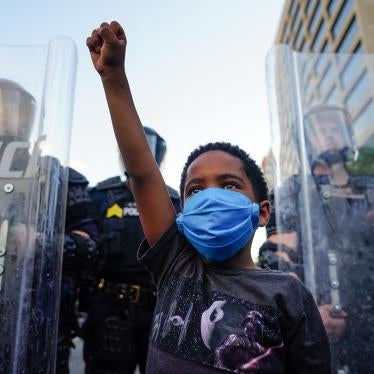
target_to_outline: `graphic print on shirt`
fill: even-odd
[[[167,286],[160,290],[158,305],[155,312],[151,337],[151,341],[160,348],[173,353],[186,359],[196,361],[214,367],[237,373],[272,373],[274,368],[278,369],[283,366],[284,358],[284,348],[280,329],[279,316],[275,309],[271,307],[257,304],[219,292],[203,291],[202,282],[194,282],[189,278],[182,277],[168,279]]]

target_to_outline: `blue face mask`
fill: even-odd
[[[178,230],[183,233],[195,249],[207,259],[211,261],[222,261],[231,258],[246,245],[254,234],[258,227],[259,219],[259,205],[253,202],[247,197],[241,193],[221,188],[207,188],[186,200],[182,214],[176,219]]]

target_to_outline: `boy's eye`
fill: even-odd
[[[232,190],[235,189],[239,189],[240,187],[237,183],[231,182],[225,182],[223,186],[224,189],[228,189]]]
[[[186,196],[186,197],[190,197],[199,192],[203,189],[200,187],[194,186],[196,187],[192,187],[187,191]]]

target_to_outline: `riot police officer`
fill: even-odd
[[[79,334],[78,311],[77,306],[78,300],[82,303],[81,308],[83,310],[85,303],[84,297],[80,298],[78,296],[87,294],[86,287],[92,285],[99,256],[97,245],[98,238],[97,217],[96,209],[88,192],[88,181],[82,174],[69,167],[68,190],[65,229],[60,307],[59,320],[59,329],[57,359],[57,365],[56,372],[59,374],[65,374],[69,373],[69,363],[70,349],[73,345],[72,339]]]
[[[100,218],[99,225],[101,240],[100,249],[101,253],[100,280],[97,291],[92,300],[84,327],[84,356],[87,374],[98,373],[133,373],[138,365],[141,372],[145,372],[149,332],[151,325],[156,295],[155,290],[147,270],[137,261],[137,250],[144,237],[139,218],[139,213],[131,189],[129,179],[122,180],[119,176],[101,182],[91,190],[91,196],[98,210]],[[158,165],[162,162],[166,151],[166,144],[163,138],[149,127],[143,127],[148,141]],[[169,187],[169,194],[176,210],[179,210],[179,197],[177,192]]]
[[[274,204],[274,193],[272,190],[269,194],[271,205],[271,211],[269,223],[266,227],[266,240],[259,249],[259,253],[258,264],[261,268],[265,268],[282,271],[293,275],[300,279],[303,279],[302,257],[297,247],[297,235],[295,229],[297,222],[295,222],[295,215],[288,211],[287,218],[287,227],[282,227],[282,232],[278,226],[277,228]]]
[[[61,373],[68,373],[68,360],[72,337],[77,327],[75,308],[77,283],[86,274],[80,270],[83,262],[87,263],[87,258],[95,258],[97,233],[95,208],[87,191],[87,180],[72,168],[68,170],[68,191],[66,215],[63,276],[61,290],[58,276],[60,269],[59,240],[63,225],[65,206],[63,191],[65,187],[64,175],[65,171],[56,158],[48,156],[39,157],[38,142],[30,155],[29,149],[36,108],[36,102],[33,96],[16,82],[0,78],[0,172],[1,178],[0,243],[0,315],[2,322],[0,332],[2,344],[0,351],[0,372]],[[57,341],[58,353],[55,361],[57,313],[59,293],[61,297],[59,325]],[[19,353],[17,358],[23,363],[17,368],[12,361],[12,355],[17,356],[17,348]],[[24,317],[13,318],[21,307],[25,310]],[[14,347],[17,341],[23,342],[24,348]],[[17,332],[17,324],[23,321],[22,331]],[[19,356],[25,352],[25,363]]]
[[[37,248],[37,244],[33,241],[36,231],[35,225],[29,224],[27,213],[27,205],[31,205],[32,195],[30,178],[23,178],[28,168],[30,157],[27,145],[31,133],[36,105],[34,97],[16,82],[0,78],[0,202],[0,318],[1,322],[0,333],[0,372],[12,372],[16,369],[13,363],[15,355],[20,356],[21,367],[27,367],[29,346],[16,352],[16,342],[20,340],[17,330],[20,323],[27,331],[30,327],[29,319],[23,318],[14,318],[24,301],[20,297],[22,291],[28,296],[24,303],[24,307],[28,314],[35,311],[32,306],[34,300],[32,271],[34,258],[29,260],[31,256],[27,256],[26,237],[32,235],[30,247]],[[24,269],[30,272],[23,277]]]
[[[87,183],[77,172],[71,170],[67,179],[67,169],[62,166],[57,158],[49,155],[41,156],[42,143],[48,136],[43,134],[33,143],[32,132],[37,104],[34,97],[16,82],[0,78],[0,192],[0,317],[1,321],[0,372],[53,373],[56,369],[56,344],[60,347],[66,345],[67,324],[65,276],[62,291],[63,304],[61,305],[59,340],[57,339],[58,309],[59,302],[62,246],[61,240],[64,226],[65,199],[66,183],[69,178],[69,197],[68,216],[66,222],[67,236],[79,235],[88,237],[96,231],[92,212],[82,217],[84,208],[86,213],[89,194],[83,190]],[[67,359],[62,357],[60,349],[57,369],[58,373],[67,373]],[[33,150],[29,147],[34,143]]]
[[[374,223],[373,219],[374,203],[374,177],[370,171],[366,174],[362,155],[369,153],[362,149],[356,149],[350,118],[347,112],[339,107],[328,105],[316,106],[306,114],[303,121],[306,152],[309,170],[304,176],[296,175],[287,179],[280,188],[275,189],[275,214],[277,231],[270,234],[271,243],[280,244],[273,249],[267,240],[261,250],[260,261],[262,266],[270,265],[265,261],[270,258],[273,269],[281,264],[282,270],[290,271],[303,264],[303,270],[297,274],[313,289],[330,340],[333,363],[333,373],[344,374],[369,373],[372,369],[370,358],[374,344],[374,292],[371,286],[374,279]],[[292,256],[285,257],[284,252]]]

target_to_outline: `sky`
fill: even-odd
[[[126,69],[137,109],[144,125],[154,128],[167,141],[167,154],[162,169],[165,181],[172,187],[178,190],[180,174],[188,154],[199,145],[212,141],[228,141],[243,147],[259,164],[269,150],[270,144],[269,120],[265,76],[265,57],[274,42],[284,0],[107,0],[103,1],[41,0],[3,0],[0,15],[1,32],[0,44],[17,45],[47,45],[51,38],[58,35],[70,36],[77,45],[78,61],[70,158],[70,165],[85,175],[92,186],[104,179],[119,174],[118,152],[100,79],[92,65],[85,41],[92,31],[104,21],[117,20],[124,26],[128,41],[126,57]]]

